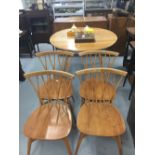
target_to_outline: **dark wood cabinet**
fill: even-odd
[[[71,17],[57,18],[55,19],[53,24],[54,32],[56,32],[64,29],[71,28],[74,23],[77,27],[85,27],[87,25],[91,27],[103,28],[107,29],[108,27],[108,23],[106,17],[102,16],[96,16],[94,17]]]
[[[24,10],[20,10],[19,13],[19,31],[20,29],[19,38],[19,55],[21,56],[30,55],[32,57],[34,49],[32,42],[30,28],[29,30],[29,25],[27,21],[26,12]]]
[[[52,32],[52,24],[53,20],[51,16],[49,14],[48,10],[34,10],[32,11],[27,11],[26,14],[28,21],[30,29],[32,36],[32,41],[35,46],[35,44],[44,43],[49,43],[49,37],[51,36]]]
[[[128,17],[116,16],[112,14],[109,14],[108,16],[109,30],[113,31],[117,36],[118,38],[117,42],[111,47],[110,46],[110,50],[114,50],[120,53],[120,55],[124,55],[126,44],[127,38],[127,34],[126,29],[128,26],[132,27],[136,26],[135,25],[134,17]]]

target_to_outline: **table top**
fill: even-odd
[[[67,31],[68,33],[69,29],[65,29],[57,32],[53,34],[50,38],[50,43],[57,48],[65,50],[73,51],[75,52],[79,52],[87,50],[94,50],[103,49],[107,48],[111,46],[117,41],[117,37],[116,34],[111,31],[104,29],[98,28],[94,28],[95,38],[96,41],[91,43],[75,43],[74,37],[68,37],[67,35]],[[77,28],[80,29],[84,29],[82,28]]]

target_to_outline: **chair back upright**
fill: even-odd
[[[117,92],[118,88],[121,84],[123,79],[127,74],[127,72],[125,71],[120,70],[112,68],[105,68],[102,67],[98,68],[90,68],[81,70],[76,72],[76,74],[78,77],[80,81],[80,90],[82,94],[86,94],[86,96],[90,97],[85,99],[92,100],[97,100],[95,101],[101,100],[104,98],[107,102],[107,100],[111,102],[112,102],[115,96],[115,92]],[[82,89],[82,85],[84,89],[85,88],[87,89],[83,90]],[[86,92],[88,91],[89,93]]]
[[[88,51],[80,52],[79,55],[81,58],[81,62],[85,70],[87,68],[104,67],[112,67],[114,65],[116,57],[120,54],[117,52],[111,51],[95,50],[90,50]]]
[[[36,55],[38,58],[44,69],[45,70],[56,70],[69,71],[70,69],[71,62],[72,58],[74,55],[72,52],[66,51],[56,50],[58,51],[53,51],[41,52],[37,52]]]
[[[72,91],[71,89],[72,85],[72,81],[74,77],[74,75],[67,72],[55,70],[45,70],[47,71],[42,71],[27,73],[24,75],[27,80],[28,78],[28,80],[34,89],[34,90],[38,97],[41,105],[45,104],[46,103],[51,103],[55,100],[56,102],[62,98],[64,99],[62,100],[67,100],[67,97],[68,91]]]

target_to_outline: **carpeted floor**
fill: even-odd
[[[20,131],[19,136],[20,137],[19,141],[20,155],[26,155],[27,145],[27,138],[24,136],[23,131],[24,124],[26,120],[31,113],[38,105],[38,100],[32,88],[28,82],[29,81],[24,81],[26,82],[20,82],[19,95],[20,96],[19,101],[19,114],[20,118],[19,123],[19,127]],[[83,141],[80,147],[78,155],[117,155],[118,153],[117,146],[114,140],[110,138],[98,137],[88,137],[83,140]],[[134,147],[132,137],[126,120],[130,104],[130,102],[128,99],[129,92],[130,90],[130,86],[128,82],[127,82],[125,86],[126,87],[123,87],[119,88],[117,96],[115,100],[115,104],[119,109],[123,116],[124,120],[125,120],[127,129],[125,134],[122,136],[123,150],[123,155],[134,155]],[[31,151],[31,155],[67,155],[66,149],[64,143],[61,141],[35,141],[32,145]],[[34,58],[21,58],[21,61],[23,69],[26,72],[41,70],[42,70],[41,64],[39,62],[36,57],[32,57]],[[76,117],[78,113],[80,108],[79,85],[79,82],[77,78],[75,78],[73,84],[74,90],[74,94],[75,102],[73,103],[74,111]],[[77,129],[73,129],[70,134],[69,138],[72,151],[73,153],[75,150],[79,134],[78,130]],[[75,56],[72,62],[71,71],[74,74],[75,70],[80,69],[79,57]],[[50,50],[52,49],[50,45],[43,44],[41,45],[40,46],[40,50],[43,51]],[[122,57],[118,57],[116,60],[115,66],[113,67],[120,68],[121,65],[122,67]]]

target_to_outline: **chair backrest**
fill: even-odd
[[[61,51],[56,50],[58,51],[53,51],[41,52],[37,52],[36,55],[39,59],[45,71],[46,70],[56,70],[69,71],[71,63],[72,57],[75,55],[71,52],[67,51],[63,51],[59,50]]]
[[[81,62],[86,70],[86,68],[104,67],[112,67],[114,65],[115,59],[119,54],[118,52],[111,51],[95,50],[90,51],[90,50],[88,51],[80,52],[79,55],[81,58]]]
[[[106,95],[106,99],[112,101],[114,99],[115,95],[115,93],[120,85],[123,79],[127,74],[127,72],[125,71],[120,70],[112,68],[105,68],[101,67],[103,68],[94,68],[84,69],[76,72],[76,74],[78,77],[80,81],[80,85],[84,84],[84,82],[88,81],[87,85],[85,82],[85,86],[90,88],[88,88],[88,89],[89,93],[86,92],[82,92],[85,94],[88,94],[89,98],[91,93],[93,97],[94,98],[96,97],[93,96],[95,93],[95,96],[97,95],[99,100],[105,95],[104,90],[107,94]],[[96,85],[108,86],[108,90],[106,89],[100,89],[96,91]],[[102,97],[100,95],[101,92]],[[89,89],[93,89],[91,90],[89,90]],[[81,87],[80,88],[81,90]]]
[[[61,95],[63,94],[64,98],[63,97],[64,101],[66,99],[67,101],[67,94],[69,90],[72,86],[72,81],[74,77],[74,75],[63,71],[51,70],[45,70],[47,71],[42,71],[27,73],[24,75],[27,80],[28,78],[28,80],[34,89],[40,101],[40,103],[41,105],[47,102],[52,102],[52,99],[57,100],[58,100]],[[51,98],[51,95],[55,97],[53,98]]]

